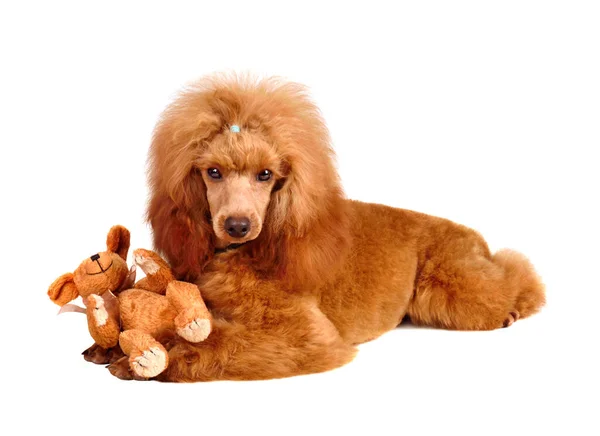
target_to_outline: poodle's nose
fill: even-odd
[[[93,255],[89,258],[93,261],[95,261],[99,259],[100,257],[100,255],[99,254],[95,254]]]
[[[237,238],[241,238],[245,236],[250,230],[250,220],[246,217],[228,217],[225,221],[225,228],[228,234],[232,237]]]

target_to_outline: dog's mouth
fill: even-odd
[[[217,242],[216,246],[220,249],[225,249],[236,248],[249,242],[257,238],[259,233],[253,234],[246,237],[238,238],[233,238],[228,235],[224,230],[217,232],[215,229],[215,233],[217,237]]]
[[[229,251],[234,250],[243,246],[247,243],[244,242],[242,243],[233,243],[221,248],[216,248],[215,250],[215,254],[223,253]]]

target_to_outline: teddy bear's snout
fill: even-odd
[[[98,253],[93,255],[89,258],[90,260],[86,262],[85,270],[88,275],[92,275],[104,273],[112,266],[112,260],[110,256],[106,253]]]

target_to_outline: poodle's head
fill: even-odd
[[[201,174],[206,191],[206,199],[211,218],[213,230],[217,246],[224,247],[234,244],[244,243],[255,239],[260,235],[272,195],[276,191],[282,187],[290,173],[286,161],[264,135],[257,131],[249,131],[234,124],[225,132],[216,136],[211,142],[206,144],[204,151],[195,163]]]
[[[165,111],[156,128],[149,158],[149,174],[151,194],[148,217],[153,229],[156,248],[165,254],[178,276],[190,279],[196,278],[216,249],[241,244],[244,252],[252,256],[258,268],[287,273],[312,267],[317,274],[320,267],[316,263],[329,265],[325,258],[336,256],[327,244],[339,244],[345,231],[342,192],[334,165],[328,132],[317,108],[308,97],[304,86],[275,79],[259,80],[247,77],[213,76],[201,80],[182,92]],[[291,255],[304,251],[304,265],[291,261]]]

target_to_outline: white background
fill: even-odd
[[[160,5],[149,2],[3,2],[0,8],[0,168],[3,293],[1,370],[2,434],[25,434],[35,430],[66,434],[328,434],[438,434],[485,435],[546,434],[550,431],[576,435],[599,434],[598,283],[598,148],[600,144],[600,16],[597,2],[519,1],[370,2],[356,5],[352,2],[165,2]],[[329,125],[348,197],[416,210],[453,219],[483,232],[492,248],[512,247],[529,255],[547,284],[548,305],[542,312],[507,329],[490,332],[453,332],[403,326],[362,347],[353,363],[330,373],[264,382],[223,382],[182,385],[118,381],[105,368],[84,362],[79,353],[92,343],[81,314],[56,315],[57,309],[46,297],[47,286],[60,274],[74,269],[83,258],[102,249],[108,227],[119,222],[132,230],[132,247],[151,247],[150,231],[143,220],[146,199],[145,160],[153,126],[163,108],[184,84],[206,73],[235,70],[282,76],[309,86]]]

